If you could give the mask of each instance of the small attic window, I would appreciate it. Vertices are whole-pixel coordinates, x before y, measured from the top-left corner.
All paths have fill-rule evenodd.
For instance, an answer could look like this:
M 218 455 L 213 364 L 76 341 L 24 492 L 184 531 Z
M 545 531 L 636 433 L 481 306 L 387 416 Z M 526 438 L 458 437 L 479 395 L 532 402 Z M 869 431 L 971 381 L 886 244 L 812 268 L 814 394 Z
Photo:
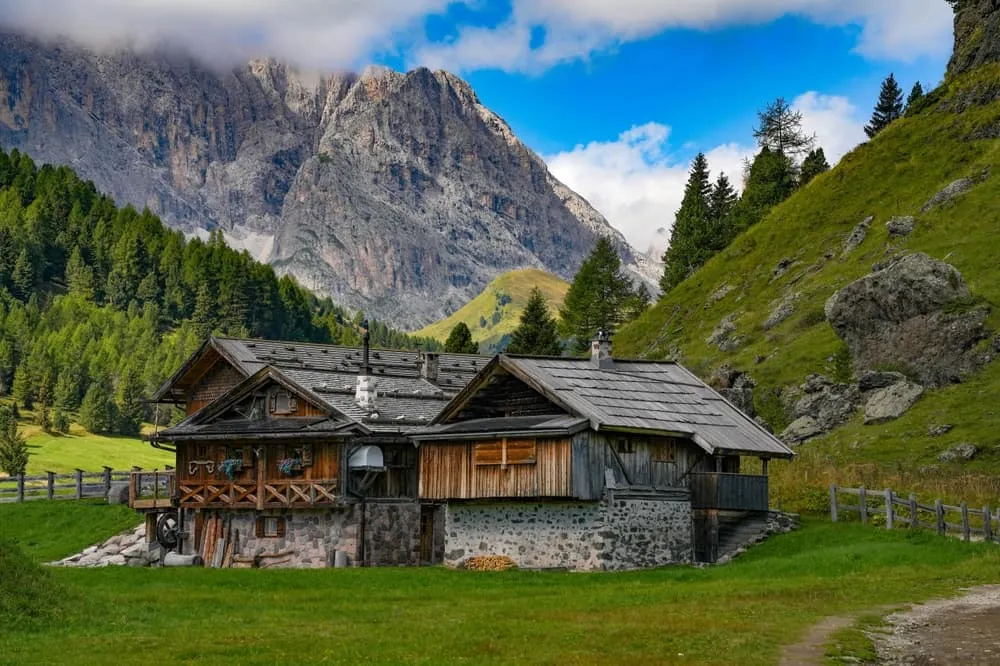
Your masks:
M 295 412 L 297 408 L 297 400 L 288 390 L 279 390 L 271 394 L 271 398 L 270 413 L 277 415 L 286 415 Z

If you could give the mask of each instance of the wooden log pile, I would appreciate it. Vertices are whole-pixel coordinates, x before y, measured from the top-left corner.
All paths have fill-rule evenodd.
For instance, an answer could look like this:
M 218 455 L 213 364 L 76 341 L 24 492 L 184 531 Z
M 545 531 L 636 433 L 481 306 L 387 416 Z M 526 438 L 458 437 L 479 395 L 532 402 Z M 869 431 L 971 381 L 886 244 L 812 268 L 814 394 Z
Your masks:
M 465 569 L 479 571 L 503 571 L 516 568 L 516 563 L 510 558 L 506 556 L 492 555 L 481 555 L 468 558 L 463 565 Z

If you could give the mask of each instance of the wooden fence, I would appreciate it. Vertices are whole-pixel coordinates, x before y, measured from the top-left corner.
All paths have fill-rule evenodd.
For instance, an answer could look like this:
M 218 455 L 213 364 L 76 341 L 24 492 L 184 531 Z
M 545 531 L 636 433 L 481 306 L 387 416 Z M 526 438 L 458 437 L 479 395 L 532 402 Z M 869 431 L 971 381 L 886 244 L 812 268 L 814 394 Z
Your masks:
M 71 473 L 60 474 L 53 472 L 48 472 L 38 475 L 20 475 L 0 480 L 0 503 L 11 502 L 22 502 L 36 500 L 67 500 L 100 497 L 106 497 L 114 482 L 128 482 L 131 473 L 141 468 L 134 468 L 128 471 L 114 470 L 106 465 L 101 472 L 89 472 L 79 469 Z
M 988 505 L 981 508 L 971 508 L 964 502 L 957 506 L 944 504 L 939 498 L 931 505 L 920 503 L 916 495 L 912 493 L 905 497 L 898 495 L 891 490 L 875 491 L 864 488 L 846 488 L 830 485 L 830 503 L 831 519 L 836 523 L 844 512 L 859 513 L 862 524 L 884 521 L 886 529 L 892 529 L 898 525 L 905 525 L 911 528 L 935 529 L 939 535 L 958 534 L 967 542 L 974 536 L 1000 543 L 1000 508 L 994 515 Z M 856 498 L 857 504 L 844 504 L 839 501 L 839 495 L 846 495 Z

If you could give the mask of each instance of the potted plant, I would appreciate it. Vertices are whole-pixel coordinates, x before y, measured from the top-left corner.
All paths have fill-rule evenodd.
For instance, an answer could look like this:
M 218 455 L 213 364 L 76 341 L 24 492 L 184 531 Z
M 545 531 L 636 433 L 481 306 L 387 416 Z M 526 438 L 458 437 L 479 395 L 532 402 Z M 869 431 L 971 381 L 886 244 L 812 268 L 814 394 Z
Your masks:
M 278 461 L 277 467 L 280 472 L 286 475 L 291 476 L 301 471 L 302 467 L 301 460 L 295 457 L 287 457 Z
M 234 480 L 237 474 L 242 470 L 243 464 L 242 458 L 226 458 L 219 465 L 219 469 L 226 475 L 229 480 Z

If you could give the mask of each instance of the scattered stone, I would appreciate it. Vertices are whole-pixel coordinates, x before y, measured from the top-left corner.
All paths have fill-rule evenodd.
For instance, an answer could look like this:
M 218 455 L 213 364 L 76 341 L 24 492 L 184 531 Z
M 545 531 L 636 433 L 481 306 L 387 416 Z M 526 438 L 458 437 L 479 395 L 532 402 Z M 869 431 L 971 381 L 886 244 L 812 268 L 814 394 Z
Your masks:
M 98 551 L 98 546 L 94 545 L 96 546 L 91 546 L 83 550 L 82 553 L 84 556 L 89 555 L 94 553 Z
M 145 526 L 141 525 L 133 530 L 113 536 L 103 543 L 88 547 L 82 552 L 49 564 L 57 566 L 83 567 L 130 566 L 149 566 L 158 561 L 161 554 L 158 544 L 148 544 L 145 540 Z
M 889 220 L 886 225 L 888 232 L 890 236 L 906 236 L 912 233 L 915 227 L 915 218 L 911 216 L 894 217 Z
M 847 256 L 863 243 L 866 238 L 870 226 L 874 220 L 874 216 L 869 216 L 856 226 L 844 243 L 842 254 L 841 256 Z
M 107 496 L 107 500 L 109 504 L 127 504 L 129 497 L 129 481 L 113 481 L 110 486 Z
M 921 209 L 921 213 L 927 213 L 933 208 L 949 202 L 961 195 L 967 192 L 974 186 L 975 182 L 970 178 L 963 178 L 953 182 L 933 196 Z
M 773 328 L 790 317 L 795 312 L 795 303 L 801 295 L 798 291 L 785 296 L 782 300 L 772 302 L 772 310 L 769 316 L 763 325 L 763 330 L 769 330 Z
M 732 352 L 741 348 L 745 341 L 745 336 L 739 335 L 731 337 L 725 339 L 718 344 L 719 351 L 728 352 Z
M 884 364 L 913 368 L 915 378 L 924 386 L 939 386 L 955 382 L 981 367 L 982 359 L 975 349 L 978 342 L 990 334 L 985 325 L 988 312 L 983 307 L 971 306 L 963 308 L 954 306 L 971 300 L 971 295 L 960 272 L 952 266 L 917 252 L 904 257 L 886 269 L 872 273 L 848 285 L 831 296 L 825 307 L 826 318 L 838 335 L 847 344 L 858 374 Z
M 800 387 L 804 393 L 811 394 L 819 392 L 833 385 L 833 382 L 825 376 L 820 374 L 812 374 L 807 377 L 805 382 Z
M 906 381 L 906 376 L 898 372 L 889 372 L 869 371 L 862 374 L 859 380 L 859 389 L 863 392 L 867 392 L 888 387 L 898 383 Z
M 808 381 L 802 387 L 806 394 L 794 406 L 793 414 L 795 418 L 810 417 L 816 422 L 824 433 L 829 431 L 849 420 L 856 411 L 861 400 L 860 392 L 856 385 L 828 383 L 819 390 L 815 390 L 817 384 L 827 378 L 819 376 L 807 389 Z
M 824 434 L 824 430 L 814 418 L 808 416 L 804 416 L 794 420 L 781 434 L 779 438 L 790 445 L 798 444 L 818 436 Z
M 939 437 L 951 431 L 955 427 L 951 424 L 932 424 L 928 426 L 928 436 L 933 437 Z
M 716 346 L 722 351 L 732 351 L 739 348 L 743 341 L 743 336 L 734 336 L 733 334 L 736 330 L 736 326 L 735 321 L 736 317 L 736 313 L 731 313 L 722 319 L 713 331 L 711 335 L 706 341 L 708 345 Z
M 966 461 L 971 460 L 978 454 L 979 449 L 975 444 L 969 443 L 961 443 L 943 452 L 938 456 L 938 460 L 942 462 L 950 462 L 962 460 Z
M 706 304 L 706 308 L 710 305 L 720 301 L 735 289 L 730 284 L 724 284 L 709 296 L 708 302 Z
M 924 386 L 907 381 L 903 381 L 878 390 L 870 396 L 865 406 L 865 417 L 864 421 L 865 425 L 878 424 L 897 419 L 910 409 L 922 396 L 924 392 Z
M 794 260 L 786 257 L 779 261 L 778 265 L 772 270 L 773 278 L 775 279 L 779 278 L 786 274 L 790 268 L 795 264 Z

